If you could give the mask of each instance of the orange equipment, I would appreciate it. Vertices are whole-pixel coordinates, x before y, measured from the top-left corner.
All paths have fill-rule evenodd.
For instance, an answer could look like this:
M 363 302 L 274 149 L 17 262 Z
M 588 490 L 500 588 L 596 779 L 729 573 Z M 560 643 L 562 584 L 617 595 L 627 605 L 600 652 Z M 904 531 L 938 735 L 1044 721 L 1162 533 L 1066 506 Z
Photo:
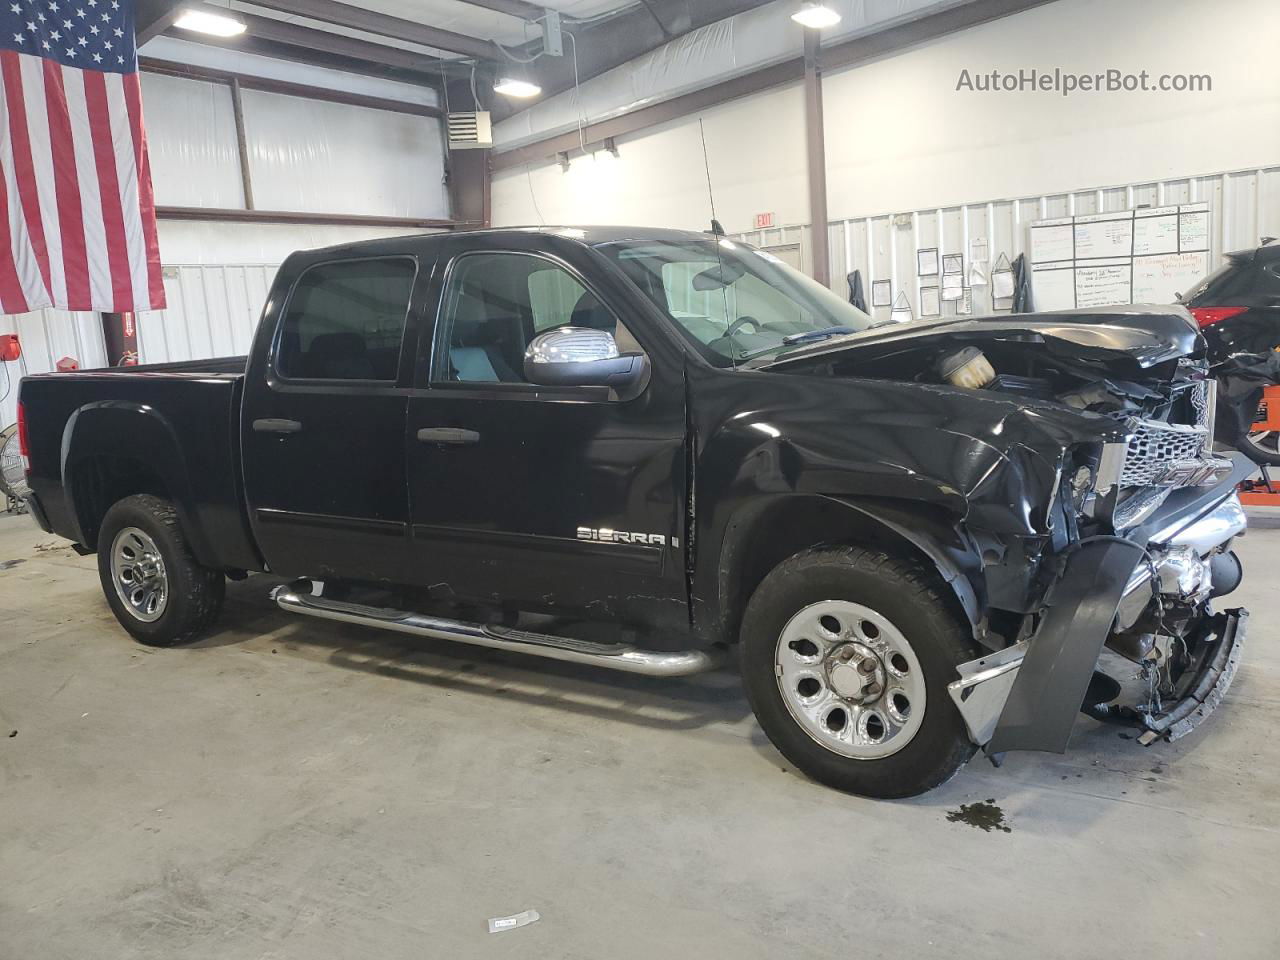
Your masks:
M 1257 506 L 1280 506 L 1280 490 L 1273 485 L 1266 465 L 1261 465 L 1261 480 L 1247 479 L 1239 485 L 1240 500 L 1243 504 Z M 1280 431 L 1280 384 L 1265 387 L 1254 424 L 1255 432 L 1270 431 Z

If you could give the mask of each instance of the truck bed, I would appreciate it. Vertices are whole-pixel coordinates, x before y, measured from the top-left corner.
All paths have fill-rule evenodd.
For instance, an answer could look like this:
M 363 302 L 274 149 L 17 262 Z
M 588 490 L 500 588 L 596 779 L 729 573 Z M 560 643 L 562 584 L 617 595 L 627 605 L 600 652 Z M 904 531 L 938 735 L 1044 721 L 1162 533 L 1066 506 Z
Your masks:
M 176 503 L 200 562 L 218 569 L 255 569 L 261 565 L 247 524 L 241 478 L 240 403 L 243 390 L 245 357 L 232 357 L 130 367 L 43 374 L 24 378 L 19 395 L 27 418 L 33 513 L 44 528 L 92 548 L 97 531 L 81 523 L 84 504 L 93 497 L 109 496 L 113 479 L 131 470 L 145 471 L 157 489 Z M 129 459 L 121 458 L 119 439 L 129 436 Z
M 210 358 L 122 367 L 105 368 L 78 371 L 74 372 L 83 375 L 93 374 L 126 375 L 141 373 L 169 373 L 244 374 L 247 362 L 247 356 L 236 356 L 232 357 Z

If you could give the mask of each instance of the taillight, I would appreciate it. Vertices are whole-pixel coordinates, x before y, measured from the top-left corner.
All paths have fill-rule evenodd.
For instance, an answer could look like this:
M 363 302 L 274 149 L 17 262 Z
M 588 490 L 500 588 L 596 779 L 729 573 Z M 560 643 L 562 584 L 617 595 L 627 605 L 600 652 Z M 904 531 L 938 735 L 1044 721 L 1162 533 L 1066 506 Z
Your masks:
M 1200 328 L 1205 328 L 1224 320 L 1247 311 L 1250 307 L 1244 306 L 1228 306 L 1226 307 L 1195 307 L 1189 308 Z
M 29 445 L 25 406 L 20 400 L 17 406 L 17 430 L 19 445 L 19 451 L 24 471 L 29 473 Z

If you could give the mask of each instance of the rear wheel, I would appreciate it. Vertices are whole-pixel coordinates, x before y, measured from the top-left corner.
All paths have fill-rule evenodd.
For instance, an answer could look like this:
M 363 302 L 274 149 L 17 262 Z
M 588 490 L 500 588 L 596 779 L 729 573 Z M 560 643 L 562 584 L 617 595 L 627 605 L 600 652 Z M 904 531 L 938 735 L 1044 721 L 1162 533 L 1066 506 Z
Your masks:
M 923 566 L 870 549 L 847 547 L 809 550 L 784 561 L 765 578 L 747 606 L 742 633 L 743 674 L 748 696 L 761 726 L 779 751 L 798 768 L 823 784 L 861 795 L 885 798 L 913 796 L 946 782 L 976 750 L 945 687 L 956 677 L 956 665 L 977 655 L 966 626 L 948 601 L 937 575 Z
M 196 561 L 183 534 L 173 504 L 153 495 L 139 495 L 120 500 L 107 511 L 98 536 L 98 565 L 103 591 L 118 621 L 137 640 L 148 645 L 167 646 L 193 640 L 216 619 L 224 599 L 225 581 L 221 572 L 205 568 Z

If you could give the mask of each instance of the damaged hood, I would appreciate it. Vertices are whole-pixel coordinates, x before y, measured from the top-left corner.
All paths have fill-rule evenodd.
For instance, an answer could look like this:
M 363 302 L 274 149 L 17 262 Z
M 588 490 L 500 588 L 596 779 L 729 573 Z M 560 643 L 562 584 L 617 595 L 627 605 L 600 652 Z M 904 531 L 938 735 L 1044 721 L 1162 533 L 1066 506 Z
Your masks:
M 1039 343 L 1060 356 L 1108 363 L 1122 358 L 1142 368 L 1203 352 L 1203 340 L 1188 310 L 1176 305 L 1158 306 L 1132 306 L 970 318 L 946 318 L 880 326 L 813 344 L 746 364 L 749 368 L 782 370 L 790 366 L 837 359 L 842 357 L 888 355 L 902 348 L 925 346 L 931 342 L 960 346 L 1000 340 Z

